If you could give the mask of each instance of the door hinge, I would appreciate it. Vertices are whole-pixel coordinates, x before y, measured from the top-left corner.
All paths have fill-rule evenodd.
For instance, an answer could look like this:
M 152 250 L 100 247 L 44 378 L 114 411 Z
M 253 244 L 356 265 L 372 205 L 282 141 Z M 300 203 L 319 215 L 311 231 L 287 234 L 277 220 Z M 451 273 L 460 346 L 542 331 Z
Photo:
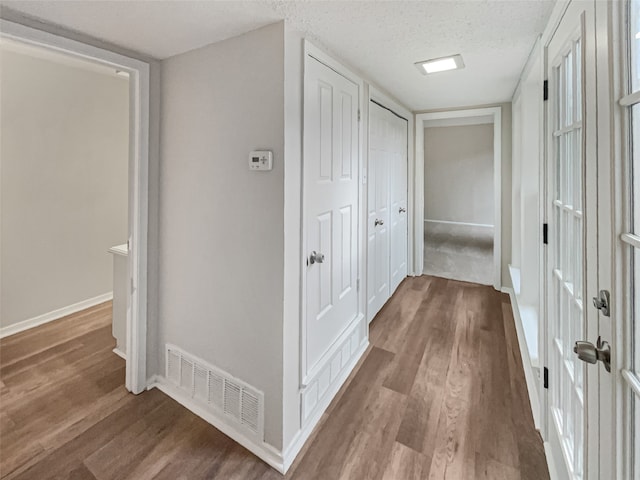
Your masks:
M 358 110 L 357 117 L 359 123 L 361 120 L 361 112 L 359 108 Z
M 543 101 L 547 101 L 548 99 L 549 92 L 548 91 L 548 80 L 544 80 L 543 85 Z
M 549 387 L 549 372 L 547 367 L 544 367 L 543 374 L 543 385 L 545 389 L 548 389 Z
M 360 290 L 360 279 L 358 278 L 356 282 L 357 292 L 361 291 Z
M 543 223 L 543 244 L 548 244 L 548 223 Z

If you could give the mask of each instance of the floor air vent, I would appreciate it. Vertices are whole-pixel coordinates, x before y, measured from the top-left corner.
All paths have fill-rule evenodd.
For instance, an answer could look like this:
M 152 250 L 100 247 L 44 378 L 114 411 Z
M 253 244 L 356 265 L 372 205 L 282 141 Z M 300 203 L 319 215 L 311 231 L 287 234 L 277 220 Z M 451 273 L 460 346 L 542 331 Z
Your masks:
M 187 354 L 175 346 L 167 345 L 166 350 L 166 377 L 169 382 L 218 416 L 222 417 L 227 421 L 241 426 L 261 441 L 263 440 L 264 416 L 264 397 L 263 393 L 225 372 L 199 359 Z

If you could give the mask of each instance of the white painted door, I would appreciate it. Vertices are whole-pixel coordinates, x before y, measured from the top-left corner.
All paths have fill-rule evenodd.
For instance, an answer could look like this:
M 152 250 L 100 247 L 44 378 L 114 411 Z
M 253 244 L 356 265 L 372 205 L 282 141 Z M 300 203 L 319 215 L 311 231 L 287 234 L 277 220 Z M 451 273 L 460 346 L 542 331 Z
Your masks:
M 388 112 L 391 129 L 390 134 L 390 143 L 391 168 L 389 173 L 390 181 L 390 293 L 393 294 L 402 280 L 406 277 L 408 272 L 407 263 L 408 232 L 407 211 L 407 196 L 408 192 L 407 177 L 407 160 L 408 124 L 407 120 L 392 113 Z
M 612 25 L 619 25 L 619 38 L 625 47 L 620 51 L 626 60 L 619 61 L 623 87 L 620 92 L 614 90 L 614 98 L 620 101 L 612 106 L 619 120 L 611 138 L 620 138 L 622 146 L 617 152 L 614 181 L 619 192 L 614 199 L 616 234 L 612 243 L 616 253 L 614 263 L 618 270 L 615 280 L 616 291 L 612 291 L 613 313 L 612 332 L 618 340 L 617 349 L 614 341 L 614 362 L 619 359 L 619 368 L 613 368 L 612 382 L 620 387 L 618 401 L 610 405 L 610 415 L 614 427 L 611 436 L 611 465 L 608 472 L 617 467 L 620 478 L 640 479 L 640 32 L 640 0 L 632 0 L 615 4 L 612 17 Z M 602 399 L 603 405 L 608 399 Z
M 390 238 L 389 225 L 389 180 L 390 160 L 387 150 L 388 125 L 384 109 L 370 102 L 369 121 L 369 159 L 367 193 L 368 198 L 367 231 L 367 320 L 370 322 L 390 296 L 389 274 L 390 270 L 389 255 Z
M 309 58 L 305 65 L 304 110 L 304 180 L 303 185 L 305 237 L 304 246 L 307 257 L 305 289 L 306 301 L 305 321 L 303 325 L 303 371 L 309 374 L 342 333 L 359 314 L 357 278 L 358 272 L 359 167 L 358 158 L 358 86 L 313 58 Z
M 601 454 L 607 450 L 600 440 L 602 412 L 601 397 L 602 375 L 607 375 L 602 364 L 590 365 L 578 359 L 574 351 L 575 341 L 589 341 L 595 344 L 600 330 L 598 310 L 593 306 L 591 298 L 598 293 L 600 281 L 608 276 L 599 266 L 599 235 L 610 231 L 598 214 L 601 200 L 609 193 L 599 181 L 598 171 L 605 159 L 599 156 L 598 86 L 596 80 L 596 4 L 594 0 L 579 1 L 574 0 L 569 5 L 547 48 L 547 70 L 549 93 L 547 108 L 546 217 L 548 224 L 548 245 L 546 251 L 546 298 L 547 320 L 546 360 L 549 371 L 549 383 L 547 399 L 547 434 L 553 461 L 561 479 L 599 479 L 604 460 Z
M 367 318 L 371 321 L 407 275 L 407 245 L 408 241 L 407 218 L 407 121 L 372 101 L 369 112 L 369 157 L 368 180 L 367 237 Z

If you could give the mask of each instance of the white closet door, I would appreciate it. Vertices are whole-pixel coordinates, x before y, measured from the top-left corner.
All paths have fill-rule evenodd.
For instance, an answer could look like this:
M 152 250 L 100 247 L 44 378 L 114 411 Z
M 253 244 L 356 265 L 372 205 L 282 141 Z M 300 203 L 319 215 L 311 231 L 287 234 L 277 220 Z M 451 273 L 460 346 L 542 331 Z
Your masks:
M 386 115 L 386 111 L 372 103 L 370 107 L 369 167 L 368 174 L 368 211 L 367 220 L 368 242 L 367 259 L 368 263 L 367 300 L 367 309 L 368 321 L 371 321 L 390 296 L 389 277 L 389 166 L 390 161 L 387 146 L 390 127 Z
M 312 59 L 306 63 L 304 103 L 304 201 L 305 245 L 307 257 L 306 276 L 306 310 L 303 337 L 303 349 L 305 374 L 309 374 L 343 331 L 359 315 L 357 294 L 359 193 L 358 170 L 358 86 L 318 61 Z
M 400 283 L 407 275 L 407 247 L 408 243 L 407 202 L 408 189 L 407 184 L 407 156 L 408 124 L 407 120 L 388 112 L 391 129 L 390 155 L 391 159 L 390 178 L 390 294 L 393 294 Z
M 368 241 L 367 261 L 368 265 L 367 292 L 367 321 L 371 321 L 407 274 L 407 244 L 408 240 L 407 221 L 407 121 L 373 102 L 370 104 L 369 127 L 368 213 L 367 237 Z

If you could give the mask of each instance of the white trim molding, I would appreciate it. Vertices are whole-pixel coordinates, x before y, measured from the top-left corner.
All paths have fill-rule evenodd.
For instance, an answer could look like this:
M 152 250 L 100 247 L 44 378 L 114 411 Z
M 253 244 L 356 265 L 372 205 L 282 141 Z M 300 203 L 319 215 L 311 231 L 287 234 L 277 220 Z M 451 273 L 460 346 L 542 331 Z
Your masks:
M 126 326 L 127 359 L 125 385 L 128 390 L 136 394 L 146 389 L 147 300 L 148 211 L 149 125 L 150 68 L 149 63 L 67 38 L 6 20 L 0 19 L 0 37 L 59 52 L 78 58 L 95 62 L 129 73 L 130 118 L 129 123 L 129 247 L 129 278 L 131 287 L 128 291 L 128 303 L 131 307 L 128 311 Z
M 464 226 L 473 227 L 494 228 L 494 224 L 484 224 L 464 222 L 450 221 L 439 220 L 429 219 L 425 219 L 424 222 L 427 223 L 439 223 L 444 224 Z
M 99 304 L 112 300 L 113 296 L 113 292 L 109 292 L 60 308 L 32 318 L 0 328 L 0 338 L 4 338 L 27 330 L 62 318 L 74 313 L 76 313 Z
M 540 416 L 539 379 L 536 374 L 531 359 L 518 304 L 516 295 L 513 289 L 507 287 L 502 291 L 510 296 L 510 300 L 521 358 L 524 372 L 530 406 L 532 413 L 535 429 L 540 430 L 541 420 Z
M 502 195 L 501 182 L 502 160 L 502 106 L 424 113 L 416 114 L 415 127 L 415 180 L 414 219 L 415 227 L 414 231 L 415 253 L 414 268 L 418 275 L 422 274 L 424 266 L 424 215 L 424 155 L 424 129 L 427 122 L 435 120 L 461 118 L 480 118 L 480 122 L 485 122 L 486 115 L 493 118 L 494 143 L 493 147 L 494 155 L 494 280 L 493 285 L 496 290 L 500 290 L 502 286 L 502 250 L 501 246 L 502 224 Z

